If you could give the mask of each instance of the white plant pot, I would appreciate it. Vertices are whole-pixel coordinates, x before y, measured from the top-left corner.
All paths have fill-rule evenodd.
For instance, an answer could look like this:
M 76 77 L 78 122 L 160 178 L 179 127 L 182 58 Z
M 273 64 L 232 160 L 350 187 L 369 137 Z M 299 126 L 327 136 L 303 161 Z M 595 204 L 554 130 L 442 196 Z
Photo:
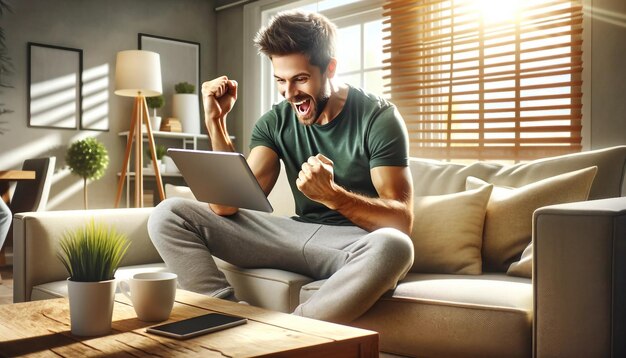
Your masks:
M 151 116 L 150 118 L 150 122 L 152 131 L 159 131 L 161 126 L 162 118 L 159 116 Z
M 71 331 L 74 335 L 81 336 L 93 336 L 109 334 L 111 331 L 112 317 L 116 284 L 116 280 L 112 280 L 96 282 L 77 282 L 67 279 L 70 307 Z
M 176 165 L 172 158 L 168 156 L 164 156 L 163 158 L 165 166 L 165 171 L 169 173 L 177 173 L 180 171 L 179 170 Z
M 172 104 L 172 116 L 179 119 L 182 124 L 182 129 L 184 133 L 200 134 L 200 108 L 199 97 L 195 94 L 174 94 Z
M 161 173 L 165 172 L 166 168 L 165 162 L 164 164 L 163 161 L 158 159 L 159 160 L 156 160 L 159 170 Z M 154 169 L 154 166 L 152 161 L 151 159 L 146 168 L 147 169 L 151 171 L 155 170 Z

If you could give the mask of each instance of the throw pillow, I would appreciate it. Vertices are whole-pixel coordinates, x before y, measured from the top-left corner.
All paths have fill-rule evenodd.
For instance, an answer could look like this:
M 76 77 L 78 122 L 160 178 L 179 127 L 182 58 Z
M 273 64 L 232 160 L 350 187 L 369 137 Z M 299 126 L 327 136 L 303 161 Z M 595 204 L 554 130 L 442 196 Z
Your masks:
M 484 185 L 479 188 L 462 192 L 443 195 L 418 197 L 414 198 L 414 221 L 411 236 L 414 246 L 415 257 L 411 272 L 426 273 L 467 274 L 477 275 L 482 273 L 481 247 L 483 226 L 487 204 L 493 187 L 492 185 Z
M 487 207 L 483 236 L 482 253 L 483 263 L 485 270 L 505 272 L 513 262 L 518 261 L 523 250 L 531 242 L 532 228 L 532 215 L 535 210 L 544 206 L 586 200 L 598 167 L 590 167 L 585 169 L 575 171 L 548 178 L 517 188 L 511 188 L 495 186 Z M 471 189 L 487 184 L 483 180 L 469 176 L 466 181 L 466 188 Z
M 514 276 L 524 277 L 528 278 L 532 278 L 532 266 L 533 250 L 533 246 L 532 241 L 524 250 L 519 261 L 513 262 L 509 267 L 507 271 L 507 275 Z
M 178 197 L 196 200 L 196 199 L 190 188 L 186 186 L 178 186 L 167 183 L 166 185 L 165 183 L 165 190 L 166 198 Z

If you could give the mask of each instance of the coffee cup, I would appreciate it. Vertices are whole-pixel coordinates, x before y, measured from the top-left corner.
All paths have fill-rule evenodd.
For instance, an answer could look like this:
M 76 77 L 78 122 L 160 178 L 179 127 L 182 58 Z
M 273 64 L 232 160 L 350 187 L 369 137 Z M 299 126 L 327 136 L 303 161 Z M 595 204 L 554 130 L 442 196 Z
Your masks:
M 148 272 L 144 273 L 137 273 L 127 280 L 120 281 L 120 289 L 123 294 L 130 299 L 138 318 L 143 321 L 163 321 L 169 318 L 175 299 L 177 274 L 166 272 Z

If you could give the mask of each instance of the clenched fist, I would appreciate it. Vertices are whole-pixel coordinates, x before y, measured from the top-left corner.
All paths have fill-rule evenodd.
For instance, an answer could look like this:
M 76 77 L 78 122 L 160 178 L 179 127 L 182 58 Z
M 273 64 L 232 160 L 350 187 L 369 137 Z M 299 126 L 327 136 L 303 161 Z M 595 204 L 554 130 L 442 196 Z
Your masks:
M 333 166 L 333 162 L 328 158 L 321 154 L 317 154 L 308 158 L 307 162 L 303 163 L 296 182 L 297 187 L 305 196 L 314 201 L 322 203 L 326 205 L 331 200 L 335 194 L 335 189 Z
M 233 80 L 229 80 L 226 76 L 222 76 L 210 81 L 204 82 L 202 85 L 202 96 L 205 115 L 207 121 L 211 120 L 215 121 L 224 118 L 229 113 L 237 99 L 237 82 Z

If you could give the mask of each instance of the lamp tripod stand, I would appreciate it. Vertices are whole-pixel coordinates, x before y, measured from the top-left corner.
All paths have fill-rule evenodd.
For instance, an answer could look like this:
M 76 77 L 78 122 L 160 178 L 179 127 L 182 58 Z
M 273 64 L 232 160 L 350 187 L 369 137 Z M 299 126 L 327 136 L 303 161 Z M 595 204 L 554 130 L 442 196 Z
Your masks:
M 134 101 L 133 112 L 125 152 L 124 162 L 118 184 L 115 205 L 117 209 L 120 200 L 129 165 L 131 148 L 134 140 L 135 142 L 134 162 L 135 166 L 135 207 L 143 207 L 143 142 L 142 123 L 145 124 L 150 152 L 154 170 L 156 182 L 160 200 L 164 200 L 164 193 L 160 169 L 156 160 L 156 154 L 153 135 L 148 115 L 148 109 L 145 97 L 139 91 Z

